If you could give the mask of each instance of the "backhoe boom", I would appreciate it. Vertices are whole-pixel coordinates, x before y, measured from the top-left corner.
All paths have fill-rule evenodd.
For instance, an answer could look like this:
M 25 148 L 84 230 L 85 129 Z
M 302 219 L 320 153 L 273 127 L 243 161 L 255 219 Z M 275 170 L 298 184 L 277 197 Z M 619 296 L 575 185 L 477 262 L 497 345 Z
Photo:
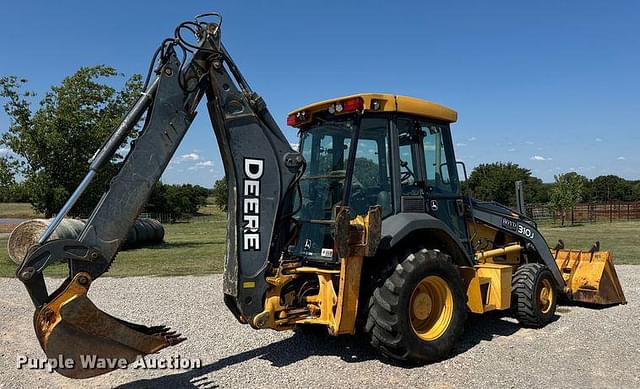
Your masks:
M 198 16 L 195 22 L 185 22 L 176 29 L 175 37 L 165 40 L 157 52 L 160 57 L 157 76 L 94 158 L 88 174 L 41 239 L 39 245 L 32 246 L 16 275 L 25 284 L 37 309 L 34 322 L 40 343 L 47 354 L 79 357 L 78 349 L 111 356 L 124 355 L 130 359 L 179 342 L 183 339 L 163 327 L 146 327 L 115 319 L 98 310 L 85 296 L 91 282 L 108 270 L 151 192 L 153 185 L 161 176 L 193 121 L 199 101 L 205 97 L 230 188 L 228 236 L 224 283 L 225 301 L 239 320 L 251 322 L 254 316 L 263 311 L 263 297 L 267 288 L 265 273 L 271 260 L 279 258 L 292 228 L 291 218 L 282 216 L 290 213 L 295 181 L 304 164 L 300 155 L 292 150 L 287 140 L 269 113 L 262 99 L 251 90 L 220 41 L 220 22 L 203 22 L 204 17 L 219 17 L 216 13 Z M 127 138 L 145 112 L 146 116 L 143 128 L 118 172 L 90 216 L 78 240 L 47 240 L 59 222 L 73 206 L 98 170 L 111 160 L 117 149 Z M 65 260 L 69 266 L 69 276 L 59 289 L 48 295 L 42 272 L 48 264 Z M 105 372 L 74 369 L 59 369 L 60 373 L 73 377 L 85 377 Z M 181 38 L 184 30 L 191 30 L 199 40 L 196 46 Z M 93 350 L 91 338 L 97 335 L 106 337 L 106 344 Z M 177 49 L 191 54 L 190 60 L 179 61 Z M 71 344 L 69 337 L 76 337 Z

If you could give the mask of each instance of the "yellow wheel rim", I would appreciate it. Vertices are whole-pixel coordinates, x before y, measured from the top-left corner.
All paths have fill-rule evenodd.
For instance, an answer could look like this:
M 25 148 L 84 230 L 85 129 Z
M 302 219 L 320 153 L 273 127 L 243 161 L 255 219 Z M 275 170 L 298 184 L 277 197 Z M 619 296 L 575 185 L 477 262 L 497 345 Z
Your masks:
M 542 279 L 542 286 L 540 289 L 538 296 L 539 305 L 542 312 L 544 314 L 548 313 L 551 309 L 553 301 L 554 295 L 554 291 L 550 281 L 547 279 Z
M 419 338 L 426 341 L 432 341 L 437 339 L 445 333 L 449 326 L 453 316 L 453 295 L 446 281 L 438 276 L 432 275 L 424 278 L 418 283 L 412 293 L 409 306 L 411 327 Z

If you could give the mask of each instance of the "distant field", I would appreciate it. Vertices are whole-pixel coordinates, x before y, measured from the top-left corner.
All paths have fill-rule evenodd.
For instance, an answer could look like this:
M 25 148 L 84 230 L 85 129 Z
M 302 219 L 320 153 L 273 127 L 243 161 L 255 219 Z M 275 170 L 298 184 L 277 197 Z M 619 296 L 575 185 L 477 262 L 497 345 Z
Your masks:
M 43 215 L 35 211 L 30 204 L 26 203 L 0 203 L 0 218 L 20 218 L 24 219 L 33 218 L 39 218 L 43 217 Z
M 560 238 L 563 240 L 566 248 L 571 248 L 587 250 L 593 245 L 595 241 L 600 241 L 601 250 L 614 251 L 614 262 L 621 264 L 640 264 L 640 221 L 586 224 L 569 227 L 543 226 L 539 228 L 550 246 L 554 246 Z
M 208 207 L 200 212 L 207 215 L 194 218 L 189 222 L 172 224 L 165 224 L 165 243 L 154 247 L 120 252 L 111 269 L 106 275 L 115 277 L 145 275 L 163 276 L 220 273 L 223 269 L 223 261 L 225 249 L 225 230 L 227 222 L 226 214 L 212 207 Z M 619 222 L 610 224 L 604 223 L 565 227 L 542 226 L 541 230 L 549 245 L 554 245 L 558 239 L 563 239 L 567 248 L 589 249 L 596 240 L 600 240 L 602 249 L 614 251 L 616 264 L 640 264 L 640 245 L 638 241 L 640 236 L 640 222 Z M 7 238 L 2 238 L 0 242 L 0 277 L 13 277 L 15 270 L 15 266 L 8 257 L 6 251 Z M 51 266 L 48 274 L 62 276 L 66 274 L 66 267 L 62 265 Z
M 210 211 L 212 215 L 194 218 L 188 223 L 165 224 L 165 243 L 157 246 L 146 248 L 120 252 L 109 271 L 106 275 L 115 277 L 148 275 L 161 276 L 222 273 L 225 245 L 226 213 Z M 7 239 L 3 237 L 0 241 L 0 277 L 13 277 L 16 266 L 8 257 L 6 249 Z M 66 274 L 66 265 L 58 264 L 48 268 L 48 275 L 62 276 Z

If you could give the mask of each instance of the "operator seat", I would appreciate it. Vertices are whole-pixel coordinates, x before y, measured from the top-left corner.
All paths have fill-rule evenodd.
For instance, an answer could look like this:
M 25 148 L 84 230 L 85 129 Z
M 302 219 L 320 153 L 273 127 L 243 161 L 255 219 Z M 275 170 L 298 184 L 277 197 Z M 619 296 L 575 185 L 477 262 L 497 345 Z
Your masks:
M 380 205 L 383 207 L 382 211 L 382 215 L 386 215 L 391 209 L 391 197 L 388 191 L 381 190 L 378 194 L 377 197 L 376 204 Z

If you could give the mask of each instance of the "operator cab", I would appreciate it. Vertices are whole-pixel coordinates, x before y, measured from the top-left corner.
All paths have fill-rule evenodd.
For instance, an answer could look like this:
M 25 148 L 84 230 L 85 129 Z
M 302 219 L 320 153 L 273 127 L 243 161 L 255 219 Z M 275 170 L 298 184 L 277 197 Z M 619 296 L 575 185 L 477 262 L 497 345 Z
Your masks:
M 366 214 L 370 206 L 381 205 L 383 219 L 398 213 L 428 213 L 443 221 L 462 242 L 467 242 L 467 232 L 464 220 L 464 208 L 449 125 L 457 120 L 457 113 L 449 108 L 416 98 L 386 94 L 360 94 L 324 101 L 303 107 L 289 114 L 287 124 L 300 130 L 299 150 L 308 165 L 300 181 L 301 195 L 295 208 L 299 209 L 296 218 L 300 227 L 297 242 L 290 252 L 311 262 L 338 263 L 334 248 L 333 225 L 336 205 L 349 205 L 353 217 Z

